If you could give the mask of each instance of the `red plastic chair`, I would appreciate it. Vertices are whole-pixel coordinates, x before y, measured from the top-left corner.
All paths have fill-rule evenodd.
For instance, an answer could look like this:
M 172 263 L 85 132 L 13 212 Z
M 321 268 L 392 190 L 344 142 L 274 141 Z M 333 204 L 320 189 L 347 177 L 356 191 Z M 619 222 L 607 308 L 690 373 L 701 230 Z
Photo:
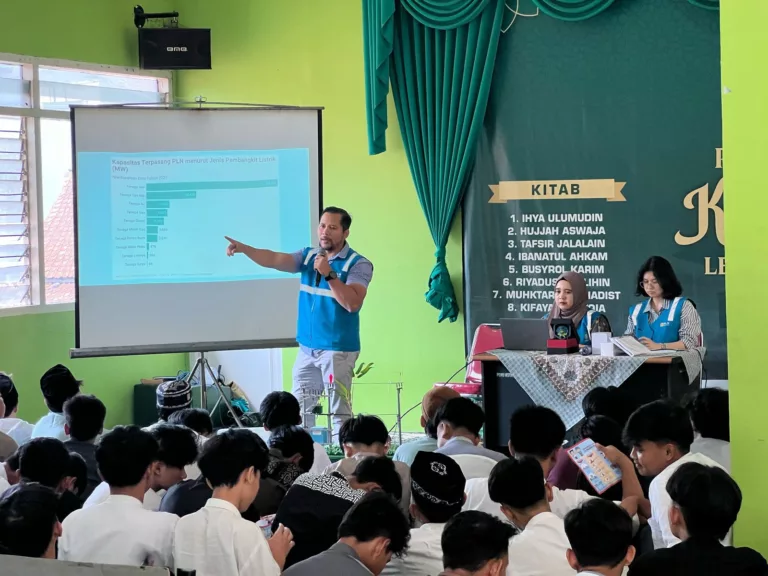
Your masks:
M 477 354 L 481 354 L 493 350 L 503 348 L 503 343 L 500 324 L 481 324 L 476 329 L 469 355 L 471 357 Z M 453 388 L 461 394 L 479 394 L 482 383 L 482 363 L 479 361 L 472 361 L 468 367 L 464 383 L 438 383 L 434 386 L 439 386 L 444 385 Z

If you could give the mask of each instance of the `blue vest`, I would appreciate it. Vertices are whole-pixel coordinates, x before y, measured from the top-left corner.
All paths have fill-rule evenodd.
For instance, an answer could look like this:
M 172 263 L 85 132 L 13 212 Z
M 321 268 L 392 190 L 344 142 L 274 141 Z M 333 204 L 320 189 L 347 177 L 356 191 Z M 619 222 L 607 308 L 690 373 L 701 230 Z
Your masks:
M 671 302 L 668 309 L 662 309 L 654 322 L 649 322 L 649 314 L 644 311 L 650 300 L 639 303 L 630 307 L 629 313 L 635 327 L 634 334 L 636 338 L 646 337 L 656 343 L 663 344 L 676 342 L 680 340 L 679 333 L 680 329 L 682 308 L 686 301 L 685 297 L 676 297 Z
M 588 310 L 586 315 L 582 319 L 576 328 L 579 338 L 580 344 L 585 345 L 591 344 L 591 329 L 593 321 L 596 317 L 594 314 L 601 315 L 592 310 Z M 548 319 L 550 314 L 546 314 L 543 318 Z
M 302 258 L 298 313 L 297 342 L 303 346 L 314 349 L 349 352 L 360 351 L 359 324 L 359 312 L 350 313 L 336 301 L 326 280 L 321 277 L 319 285 L 315 286 L 317 272 L 314 269 L 314 260 L 317 252 L 317 248 L 304 248 Z M 337 257 L 329 261 L 329 265 L 336 273 L 340 281 L 345 282 L 352 265 L 361 256 L 349 248 L 344 258 Z

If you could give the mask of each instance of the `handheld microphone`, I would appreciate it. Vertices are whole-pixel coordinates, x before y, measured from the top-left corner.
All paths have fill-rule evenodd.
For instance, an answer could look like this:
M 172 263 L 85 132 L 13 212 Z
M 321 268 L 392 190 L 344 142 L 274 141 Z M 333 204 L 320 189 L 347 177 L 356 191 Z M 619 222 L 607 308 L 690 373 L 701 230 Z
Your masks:
M 322 277 L 320 272 L 316 270 L 316 274 L 315 287 L 319 286 Z M 317 256 L 326 256 L 327 254 L 326 250 L 321 247 L 318 250 L 316 257 Z

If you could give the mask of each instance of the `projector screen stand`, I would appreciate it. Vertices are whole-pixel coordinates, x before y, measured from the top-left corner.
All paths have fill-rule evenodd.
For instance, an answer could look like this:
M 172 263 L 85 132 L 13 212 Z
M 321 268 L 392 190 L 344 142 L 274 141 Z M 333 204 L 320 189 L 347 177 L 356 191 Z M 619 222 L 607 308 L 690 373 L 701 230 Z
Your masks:
M 204 352 L 200 352 L 199 358 L 196 361 L 194 366 L 187 376 L 186 381 L 191 385 L 195 375 L 199 370 L 199 375 L 201 407 L 207 411 L 207 391 L 206 372 L 211 376 L 213 384 L 219 391 L 219 398 L 211 412 L 215 413 L 220 401 L 223 401 L 238 427 L 243 428 L 244 426 L 240 418 L 225 394 L 221 377 L 215 374 Z

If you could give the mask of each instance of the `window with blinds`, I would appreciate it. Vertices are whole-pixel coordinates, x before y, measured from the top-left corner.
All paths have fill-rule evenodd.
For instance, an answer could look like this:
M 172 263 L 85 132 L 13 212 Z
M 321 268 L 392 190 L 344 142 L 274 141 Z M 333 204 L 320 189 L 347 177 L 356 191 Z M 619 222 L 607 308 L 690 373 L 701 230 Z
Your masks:
M 30 246 L 28 210 L 27 164 L 25 130 L 26 119 L 22 117 L 0 116 L 0 308 L 23 306 L 31 304 L 30 260 Z

